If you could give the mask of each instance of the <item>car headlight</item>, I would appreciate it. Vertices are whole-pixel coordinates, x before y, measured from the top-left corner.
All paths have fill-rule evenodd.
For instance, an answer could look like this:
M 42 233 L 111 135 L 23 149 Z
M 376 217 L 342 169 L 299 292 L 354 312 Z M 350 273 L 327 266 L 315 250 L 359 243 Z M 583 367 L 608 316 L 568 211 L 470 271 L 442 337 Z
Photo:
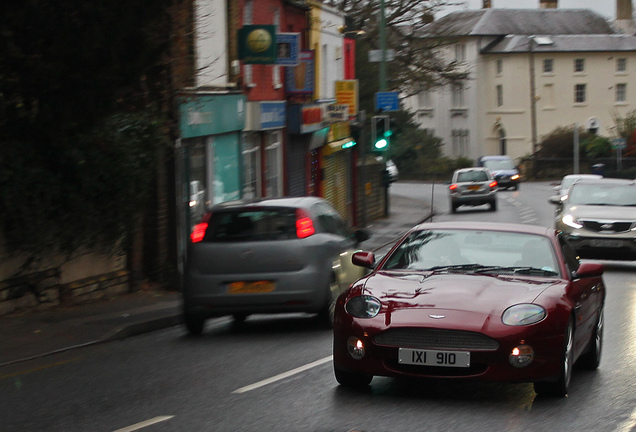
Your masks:
M 380 300 L 372 296 L 366 295 L 352 297 L 345 305 L 345 310 L 351 315 L 357 318 L 372 318 L 378 315 L 381 307 L 381 303 Z
M 583 226 L 582 224 L 578 223 L 576 219 L 570 214 L 567 214 L 563 216 L 562 221 L 564 224 L 576 229 L 582 228 Z
M 502 322 L 507 325 L 514 326 L 532 325 L 539 322 L 545 318 L 547 314 L 546 310 L 540 306 L 532 304 L 519 304 L 510 307 L 503 312 L 502 317 Z

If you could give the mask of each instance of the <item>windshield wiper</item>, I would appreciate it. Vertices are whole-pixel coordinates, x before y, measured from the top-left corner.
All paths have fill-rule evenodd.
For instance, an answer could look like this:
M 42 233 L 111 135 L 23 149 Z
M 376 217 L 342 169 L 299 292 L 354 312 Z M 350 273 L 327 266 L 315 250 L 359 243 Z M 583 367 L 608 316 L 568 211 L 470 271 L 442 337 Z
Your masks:
M 472 270 L 470 271 L 480 270 L 484 270 L 496 268 L 492 266 L 486 266 L 479 264 L 459 264 L 457 265 L 444 265 L 436 266 L 426 269 L 426 271 L 443 271 L 447 270 L 451 271 L 456 270 L 463 271 Z
M 558 272 L 551 270 L 533 267 L 527 266 L 520 266 L 502 267 L 490 266 L 492 267 L 481 269 L 477 269 L 474 273 L 487 273 L 492 272 L 503 273 L 522 274 L 531 275 L 536 274 L 548 276 L 557 276 Z

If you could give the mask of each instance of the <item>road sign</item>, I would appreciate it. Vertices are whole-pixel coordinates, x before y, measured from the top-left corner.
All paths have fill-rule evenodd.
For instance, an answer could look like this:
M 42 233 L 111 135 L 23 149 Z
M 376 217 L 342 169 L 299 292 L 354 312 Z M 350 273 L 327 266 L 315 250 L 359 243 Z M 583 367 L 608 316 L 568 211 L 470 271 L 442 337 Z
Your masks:
M 375 95 L 375 108 L 377 112 L 398 111 L 399 109 L 399 103 L 398 92 L 376 92 Z
M 612 140 L 612 147 L 615 149 L 621 149 L 621 150 L 626 148 L 626 139 L 624 138 L 615 138 L 613 139 Z

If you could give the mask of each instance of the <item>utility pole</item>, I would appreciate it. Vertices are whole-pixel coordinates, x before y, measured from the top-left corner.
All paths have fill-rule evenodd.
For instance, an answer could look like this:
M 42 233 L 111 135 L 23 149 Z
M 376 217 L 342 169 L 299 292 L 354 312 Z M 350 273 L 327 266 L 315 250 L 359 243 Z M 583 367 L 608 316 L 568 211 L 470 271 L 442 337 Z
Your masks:
M 380 0 L 380 26 L 379 31 L 380 43 L 381 59 L 379 71 L 379 89 L 381 92 L 386 91 L 386 83 L 387 79 L 386 77 L 387 73 L 386 68 L 386 29 L 385 8 L 385 4 L 384 0 Z

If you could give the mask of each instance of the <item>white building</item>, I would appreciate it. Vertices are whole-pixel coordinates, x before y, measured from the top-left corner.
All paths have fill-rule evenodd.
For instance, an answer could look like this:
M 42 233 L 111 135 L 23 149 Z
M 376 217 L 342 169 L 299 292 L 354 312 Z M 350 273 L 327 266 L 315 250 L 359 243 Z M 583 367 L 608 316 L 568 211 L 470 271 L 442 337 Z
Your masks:
M 542 137 L 558 127 L 576 124 L 595 126 L 599 134 L 612 137 L 613 115 L 623 116 L 636 108 L 636 37 L 615 32 L 603 17 L 589 10 L 555 9 L 556 2 L 548 2 L 550 8 L 532 9 L 485 9 L 452 13 L 429 25 L 425 37 L 440 37 L 451 41 L 442 54 L 448 59 L 455 60 L 470 73 L 470 78 L 461 83 L 438 88 L 409 99 L 406 106 L 414 112 L 421 128 L 427 129 L 444 140 L 443 154 L 452 157 L 464 156 L 473 159 L 485 154 L 508 154 L 515 158 L 534 153 Z M 621 29 L 630 28 L 622 19 Z

